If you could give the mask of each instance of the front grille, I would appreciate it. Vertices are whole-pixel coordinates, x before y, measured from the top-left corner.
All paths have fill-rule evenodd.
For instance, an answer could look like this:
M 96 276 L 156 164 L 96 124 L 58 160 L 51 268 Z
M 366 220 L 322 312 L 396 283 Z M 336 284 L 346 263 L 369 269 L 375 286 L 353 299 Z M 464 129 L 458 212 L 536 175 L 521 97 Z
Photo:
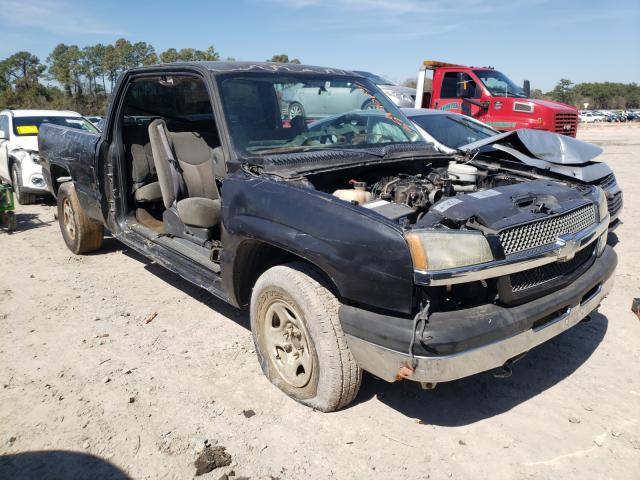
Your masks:
M 546 245 L 555 243 L 558 237 L 562 235 L 576 233 L 585 229 L 596 223 L 596 214 L 594 205 L 589 205 L 579 208 L 568 213 L 503 230 L 499 235 L 506 256 L 515 253 Z
M 556 262 L 539 267 L 515 273 L 510 275 L 511 290 L 515 293 L 542 286 L 547 283 L 562 279 L 569 280 L 569 276 L 577 270 L 589 260 L 593 255 L 597 241 L 576 253 L 573 259 L 565 262 Z
M 578 117 L 576 113 L 556 113 L 554 120 L 554 133 L 562 134 L 574 137 L 576 136 L 578 120 Z
M 612 218 L 618 214 L 622 207 L 623 201 L 622 196 L 622 192 L 618 192 L 612 196 L 607 198 L 608 209 L 609 213 Z

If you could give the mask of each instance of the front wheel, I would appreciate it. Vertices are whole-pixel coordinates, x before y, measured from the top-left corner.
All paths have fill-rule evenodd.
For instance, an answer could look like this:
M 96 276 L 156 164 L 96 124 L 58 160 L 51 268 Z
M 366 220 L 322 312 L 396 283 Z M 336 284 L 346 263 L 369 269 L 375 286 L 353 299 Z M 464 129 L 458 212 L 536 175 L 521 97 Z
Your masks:
M 289 106 L 288 111 L 290 120 L 298 116 L 300 116 L 304 117 L 305 115 L 305 111 L 303 105 L 298 102 L 292 102 Z
M 368 99 L 370 100 L 365 101 L 361 107 L 361 110 L 376 110 L 380 104 L 375 101 L 373 99 Z
M 57 200 L 57 206 L 58 220 L 63 238 L 67 246 L 73 253 L 78 254 L 87 253 L 99 249 L 102 244 L 104 233 L 103 225 L 90 218 L 82 208 L 79 203 L 76 191 L 72 182 L 66 182 L 61 185 L 58 191 Z
M 261 275 L 253 289 L 251 300 L 251 327 L 257 354 L 262 370 L 269 380 L 289 396 L 303 404 L 324 412 L 337 410 L 351 403 L 356 396 L 362 382 L 362 372 L 350 352 L 338 318 L 339 302 L 312 268 L 302 263 L 292 263 L 271 268 Z
M 24 192 L 23 183 L 20 168 L 15 162 L 12 166 L 12 186 L 16 196 L 17 202 L 22 205 L 26 205 L 35 203 L 36 198 L 34 194 Z

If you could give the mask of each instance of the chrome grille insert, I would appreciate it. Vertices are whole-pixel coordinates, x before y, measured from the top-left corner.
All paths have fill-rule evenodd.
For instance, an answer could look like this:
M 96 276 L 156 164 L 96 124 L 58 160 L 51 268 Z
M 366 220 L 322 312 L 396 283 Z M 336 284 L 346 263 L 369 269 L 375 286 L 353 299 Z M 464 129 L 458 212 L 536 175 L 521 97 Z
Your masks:
M 572 274 L 587 262 L 594 255 L 596 241 L 576 254 L 574 258 L 566 262 L 557 262 L 527 270 L 511 274 L 510 278 L 511 288 L 514 293 L 524 291 L 531 288 L 535 288 L 550 282 L 556 282 L 563 279 L 569 280 Z
M 567 234 L 573 234 L 581 231 L 596 223 L 596 213 L 594 205 L 588 205 L 579 208 L 568 213 L 522 225 L 505 229 L 499 234 L 505 255 L 508 255 L 546 245 L 555 243 L 559 236 Z

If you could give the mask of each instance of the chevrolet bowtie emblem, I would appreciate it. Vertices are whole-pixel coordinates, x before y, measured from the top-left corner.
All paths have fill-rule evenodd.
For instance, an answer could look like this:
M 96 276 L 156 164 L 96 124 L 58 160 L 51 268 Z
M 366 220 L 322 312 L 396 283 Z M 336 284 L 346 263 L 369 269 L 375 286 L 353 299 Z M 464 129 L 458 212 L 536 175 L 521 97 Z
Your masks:
M 569 239 L 558 238 L 556 242 L 556 247 L 557 247 L 555 251 L 559 262 L 565 262 L 573 259 L 580 247 L 580 241 Z

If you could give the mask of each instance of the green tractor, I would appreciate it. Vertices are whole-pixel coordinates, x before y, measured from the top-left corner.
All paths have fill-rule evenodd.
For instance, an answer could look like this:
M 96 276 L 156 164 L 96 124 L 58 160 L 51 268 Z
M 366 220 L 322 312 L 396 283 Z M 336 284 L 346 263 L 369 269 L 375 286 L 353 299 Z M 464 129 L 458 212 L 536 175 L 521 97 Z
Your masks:
M 0 226 L 10 232 L 16 230 L 17 224 L 14 208 L 13 188 L 9 185 L 0 183 Z

